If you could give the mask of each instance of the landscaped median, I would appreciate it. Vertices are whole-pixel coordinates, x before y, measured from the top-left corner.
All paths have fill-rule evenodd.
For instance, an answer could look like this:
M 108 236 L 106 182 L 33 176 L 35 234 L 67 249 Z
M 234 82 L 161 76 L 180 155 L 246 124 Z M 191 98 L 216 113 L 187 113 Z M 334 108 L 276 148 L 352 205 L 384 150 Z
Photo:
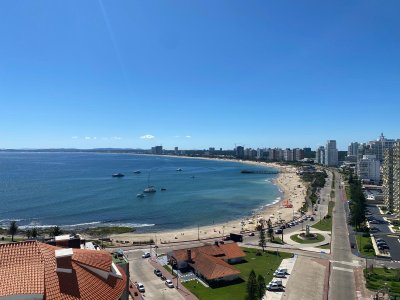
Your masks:
M 331 201 L 330 201 L 328 205 L 328 214 L 321 220 L 317 223 L 311 226 L 314 228 L 323 231 L 331 231 L 332 229 L 332 211 L 335 204 L 335 202 Z
M 357 244 L 359 252 L 363 255 L 368 257 L 375 256 L 375 253 L 374 248 L 372 244 L 371 237 L 370 238 L 369 234 L 361 235 L 357 234 L 356 237 Z
M 372 268 L 364 269 L 364 275 L 366 279 L 366 287 L 370 290 L 374 291 L 378 291 L 382 289 L 390 289 L 390 295 L 393 296 L 400 297 L 400 269 L 390 269 L 385 267 L 383 268 L 376 268 Z
M 241 299 L 245 299 L 246 295 L 246 287 L 250 272 L 254 270 L 257 275 L 262 275 L 266 283 L 268 283 L 272 280 L 274 271 L 280 266 L 282 259 L 292 257 L 292 254 L 280 252 L 267 252 L 262 253 L 260 249 L 242 248 L 246 255 L 244 263 L 235 264 L 234 266 L 241 272 L 240 276 L 240 280 L 229 285 L 211 288 L 207 288 L 196 280 L 183 283 L 183 285 L 199 298 L 201 300 L 222 300 Z M 261 253 L 263 255 L 257 255 L 257 253 Z

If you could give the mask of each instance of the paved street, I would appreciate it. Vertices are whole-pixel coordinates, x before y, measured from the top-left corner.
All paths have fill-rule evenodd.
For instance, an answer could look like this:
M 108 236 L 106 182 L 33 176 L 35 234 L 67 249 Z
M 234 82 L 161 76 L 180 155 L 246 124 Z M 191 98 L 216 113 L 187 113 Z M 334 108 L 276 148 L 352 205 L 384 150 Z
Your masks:
M 348 237 L 348 231 L 344 208 L 345 202 L 342 194 L 343 190 L 338 188 L 341 181 L 339 175 L 336 171 L 335 186 L 335 206 L 333 212 L 333 226 L 331 250 L 332 252 L 332 259 L 329 289 L 329 300 L 356 299 L 355 283 L 353 271 L 353 268 L 359 265 L 359 260 L 355 259 L 350 249 L 350 245 Z
M 133 250 L 135 251 L 125 252 L 130 264 L 130 270 L 131 278 L 132 282 L 141 282 L 145 287 L 144 299 L 161 300 L 174 300 L 185 299 L 180 294 L 175 288 L 168 288 L 162 280 L 153 273 L 154 269 L 147 259 L 142 258 L 143 251 L 137 250 Z M 165 274 L 167 273 L 165 269 L 159 269 Z

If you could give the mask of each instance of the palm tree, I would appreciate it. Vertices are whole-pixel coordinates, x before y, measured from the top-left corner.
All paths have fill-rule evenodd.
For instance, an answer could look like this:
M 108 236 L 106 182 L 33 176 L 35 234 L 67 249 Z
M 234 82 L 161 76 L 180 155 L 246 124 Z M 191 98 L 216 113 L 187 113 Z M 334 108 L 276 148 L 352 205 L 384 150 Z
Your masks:
M 14 236 L 17 232 L 18 231 L 18 227 L 16 221 L 11 221 L 10 224 L 8 231 L 8 232 L 12 237 L 12 242 L 14 242 Z

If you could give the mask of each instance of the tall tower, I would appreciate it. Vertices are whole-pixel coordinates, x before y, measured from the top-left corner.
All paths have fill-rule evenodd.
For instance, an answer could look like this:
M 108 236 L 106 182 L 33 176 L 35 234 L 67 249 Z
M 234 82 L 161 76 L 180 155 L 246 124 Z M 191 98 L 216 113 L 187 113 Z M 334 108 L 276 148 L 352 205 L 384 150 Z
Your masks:
M 386 207 L 389 211 L 393 211 L 394 209 L 393 188 L 393 149 L 386 149 L 384 155 L 383 174 L 383 185 L 384 203 Z
M 325 165 L 330 166 L 337 166 L 338 164 L 338 151 L 336 147 L 336 140 L 328 140 L 326 145 L 325 152 Z
M 394 144 L 393 151 L 393 195 L 394 205 L 394 209 L 398 214 L 400 211 L 400 141 L 398 141 L 398 142 Z

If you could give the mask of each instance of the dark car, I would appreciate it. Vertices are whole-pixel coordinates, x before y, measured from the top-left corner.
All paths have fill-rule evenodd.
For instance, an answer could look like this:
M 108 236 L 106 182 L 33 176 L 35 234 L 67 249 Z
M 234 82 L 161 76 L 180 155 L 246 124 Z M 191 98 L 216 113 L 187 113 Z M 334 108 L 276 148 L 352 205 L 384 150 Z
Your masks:
M 162 273 L 159 269 L 155 269 L 154 272 L 155 275 L 159 277 L 163 276 L 162 275 Z
M 282 234 L 283 230 L 281 229 L 276 229 L 275 232 L 275 234 Z
M 280 229 L 285 229 L 286 227 L 286 225 L 284 224 L 280 226 Z

